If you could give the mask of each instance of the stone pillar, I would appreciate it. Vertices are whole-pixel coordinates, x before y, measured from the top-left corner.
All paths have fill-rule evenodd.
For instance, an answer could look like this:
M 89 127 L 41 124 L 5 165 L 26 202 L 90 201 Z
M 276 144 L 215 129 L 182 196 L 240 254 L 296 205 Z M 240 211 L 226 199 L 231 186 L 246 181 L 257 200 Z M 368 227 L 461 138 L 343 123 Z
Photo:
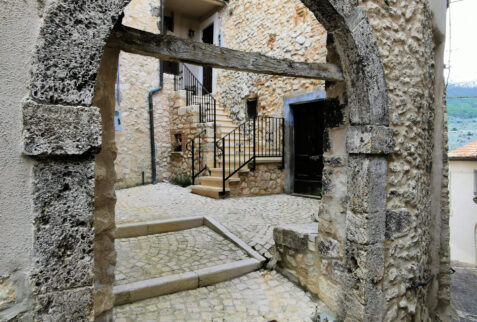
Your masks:
M 116 253 L 114 249 L 115 211 L 116 200 L 114 186 L 116 176 L 114 167 L 117 151 L 115 143 L 114 115 L 115 105 L 115 85 L 119 54 L 119 50 L 105 47 L 98 74 L 93 104 L 99 107 L 102 119 L 102 146 L 101 151 L 95 158 L 95 190 L 94 227 L 95 231 L 94 248 L 94 284 L 95 288 L 94 305 L 95 316 L 97 321 L 112 321 L 112 311 L 114 299 L 112 291 L 112 286 L 115 280 L 114 269 L 116 262 Z
M 47 320 L 62 321 L 73 320 L 78 321 L 91 320 L 93 316 L 93 243 L 94 236 L 93 223 L 94 169 L 94 153 L 98 152 L 101 144 L 101 122 L 99 110 L 94 107 L 69 106 L 42 104 L 27 100 L 23 109 L 24 134 L 24 153 L 37 160 L 33 173 L 34 241 L 33 248 L 35 261 L 32 276 L 32 281 L 37 302 L 35 309 L 35 320 L 40 321 Z

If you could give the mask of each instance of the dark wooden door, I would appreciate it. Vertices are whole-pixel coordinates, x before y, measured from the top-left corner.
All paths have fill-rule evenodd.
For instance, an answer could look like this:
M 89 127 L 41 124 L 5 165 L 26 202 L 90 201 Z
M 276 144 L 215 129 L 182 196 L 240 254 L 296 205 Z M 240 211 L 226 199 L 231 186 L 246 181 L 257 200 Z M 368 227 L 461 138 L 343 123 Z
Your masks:
M 204 66 L 203 69 L 203 76 L 202 83 L 203 85 L 209 93 L 212 93 L 212 69 L 213 68 Z M 203 31 L 202 38 L 202 42 L 205 43 L 209 44 L 213 44 L 214 28 L 214 24 L 211 24 L 211 25 L 204 29 Z
M 294 193 L 314 195 L 321 195 L 323 166 L 323 142 L 324 132 L 323 109 L 319 102 L 298 105 L 295 105 L 293 109 L 294 119 L 295 154 Z

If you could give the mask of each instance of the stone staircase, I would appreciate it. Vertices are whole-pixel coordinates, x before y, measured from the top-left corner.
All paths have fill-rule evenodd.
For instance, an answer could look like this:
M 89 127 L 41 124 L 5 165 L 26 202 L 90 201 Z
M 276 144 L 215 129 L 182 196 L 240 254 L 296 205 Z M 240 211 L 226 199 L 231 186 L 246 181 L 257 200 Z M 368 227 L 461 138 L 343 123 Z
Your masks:
M 247 175 L 253 168 L 253 162 L 245 163 L 254 156 L 253 147 L 253 137 L 251 133 L 246 134 L 245 127 L 243 131 L 237 131 L 239 127 L 245 125 L 236 126 L 231 119 L 221 107 L 217 107 L 217 130 L 216 141 L 221 139 L 226 135 L 234 131 L 233 140 L 225 140 L 224 147 L 226 151 L 225 170 L 222 158 L 218 157 L 216 167 L 214 167 L 213 158 L 213 152 L 209 154 L 207 161 L 208 170 L 205 175 L 199 177 L 200 184 L 191 186 L 192 192 L 200 195 L 217 199 L 226 197 L 230 195 L 231 189 L 239 185 L 242 180 L 246 180 Z M 256 147 L 256 158 L 255 163 L 273 163 L 282 164 L 282 157 L 264 157 L 260 156 L 260 152 L 267 143 L 262 140 L 257 140 Z M 234 172 L 243 165 L 243 167 L 231 176 L 225 183 L 225 192 L 223 186 L 223 178 Z M 268 154 L 275 152 L 275 150 L 268 148 L 267 151 Z
M 283 147 L 278 142 L 283 139 L 283 119 L 277 118 L 260 117 L 253 120 L 248 120 L 240 125 L 236 125 L 222 106 L 219 106 L 213 97 L 193 75 L 187 67 L 183 66 L 180 76 L 175 79 L 175 88 L 185 100 L 187 106 L 180 109 L 179 115 L 187 114 L 191 116 L 182 121 L 195 131 L 189 134 L 189 141 L 186 146 L 192 156 L 191 164 L 192 175 L 200 184 L 191 186 L 192 193 L 213 198 L 223 198 L 230 195 L 231 189 L 240 184 L 241 180 L 246 180 L 247 175 L 256 163 L 283 163 Z M 226 155 L 225 162 L 220 156 L 217 148 L 217 157 L 214 161 L 214 149 L 216 142 L 224 138 L 222 151 Z M 214 106 L 215 108 L 215 132 L 214 129 Z M 261 126 L 255 123 L 260 118 Z M 272 147 L 270 142 L 275 142 Z M 249 161 L 254 157 L 254 162 Z M 226 179 L 224 187 L 224 175 Z M 276 135 L 279 131 L 281 136 Z

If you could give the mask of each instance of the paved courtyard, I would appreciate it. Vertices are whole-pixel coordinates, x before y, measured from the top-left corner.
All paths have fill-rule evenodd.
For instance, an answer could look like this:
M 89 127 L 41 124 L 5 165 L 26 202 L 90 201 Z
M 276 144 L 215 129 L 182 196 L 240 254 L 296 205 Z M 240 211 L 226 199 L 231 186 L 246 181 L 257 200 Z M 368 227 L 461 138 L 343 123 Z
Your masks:
M 323 308 L 323 304 L 316 301 L 301 289 L 276 272 L 257 271 L 238 278 L 211 286 L 145 300 L 131 304 L 114 308 L 115 322 L 121 322 L 140 321 L 144 322 L 153 321 L 260 321 L 311 321 L 317 307 L 320 312 Z
M 452 299 L 452 305 L 453 321 L 465 322 L 470 321 L 477 321 L 477 267 L 454 267 L 455 273 L 451 277 L 452 281 L 451 285 Z
M 116 321 L 237 321 L 311 321 L 316 310 L 323 311 L 323 304 L 276 272 L 261 270 L 225 282 L 210 286 L 149 299 L 114 308 Z M 318 212 L 320 200 L 283 195 L 278 195 L 217 200 L 193 194 L 188 189 L 165 183 L 117 190 L 116 220 L 118 224 L 204 215 L 211 216 L 250 246 L 269 258 L 273 252 L 273 228 L 281 224 L 300 223 L 311 223 L 313 215 Z M 201 227 L 183 231 L 116 240 L 116 248 L 118 255 L 116 274 L 116 284 L 121 284 L 190 271 L 235 261 L 248 257 L 243 251 L 206 227 Z
M 136 187 L 117 191 L 116 220 L 117 224 L 184 217 L 208 215 L 212 217 L 249 245 L 269 259 L 273 244 L 273 228 L 282 224 L 303 224 L 312 222 L 312 215 L 318 212 L 320 200 L 305 198 L 281 194 L 277 195 L 239 198 L 233 198 L 217 200 L 193 194 L 188 189 L 166 183 Z
M 200 269 L 233 262 L 248 258 L 247 254 L 235 245 L 207 227 L 200 227 L 182 231 L 130 238 L 117 239 L 115 247 L 117 251 L 116 284 L 123 284 L 160 277 L 189 272 Z

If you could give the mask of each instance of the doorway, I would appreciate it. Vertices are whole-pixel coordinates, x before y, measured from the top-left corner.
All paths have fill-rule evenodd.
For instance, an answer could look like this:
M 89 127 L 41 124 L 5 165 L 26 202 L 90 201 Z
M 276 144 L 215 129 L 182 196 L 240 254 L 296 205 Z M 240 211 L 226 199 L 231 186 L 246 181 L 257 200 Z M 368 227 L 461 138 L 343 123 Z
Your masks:
M 324 118 L 324 109 L 322 105 L 325 101 L 317 101 L 293 106 L 294 126 L 294 193 L 310 195 L 321 196 L 322 192 L 322 177 L 324 165 L 323 158 Z
M 213 71 L 212 67 L 204 66 L 203 69 L 202 79 L 202 83 L 206 90 L 210 93 L 212 93 L 213 75 Z M 214 25 L 212 22 L 212 24 L 205 28 L 202 33 L 202 42 L 208 44 L 213 44 L 214 38 Z

